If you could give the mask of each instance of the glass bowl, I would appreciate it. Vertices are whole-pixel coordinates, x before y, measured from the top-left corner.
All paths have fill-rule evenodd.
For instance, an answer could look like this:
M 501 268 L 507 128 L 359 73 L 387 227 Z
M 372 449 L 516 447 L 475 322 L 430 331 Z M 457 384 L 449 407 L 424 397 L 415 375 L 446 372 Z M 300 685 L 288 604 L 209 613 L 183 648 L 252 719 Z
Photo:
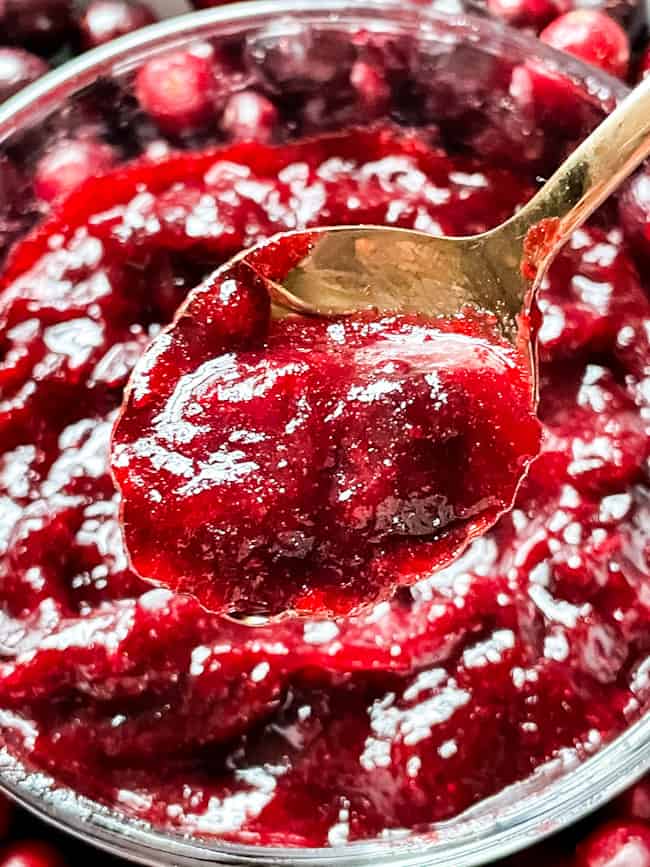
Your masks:
M 412 63 L 423 84 L 417 99 L 428 99 L 427 90 L 447 75 L 446 86 L 461 88 L 463 100 L 476 98 L 479 111 L 484 94 L 481 79 L 486 69 L 500 63 L 505 70 L 523 62 L 569 79 L 581 106 L 570 129 L 552 115 L 545 119 L 545 143 L 539 156 L 540 175 L 550 171 L 579 137 L 628 92 L 626 86 L 603 73 L 488 19 L 468 15 L 451 0 L 445 0 L 446 10 L 411 6 L 395 0 L 310 0 L 307 10 L 303 0 L 261 0 L 187 15 L 152 26 L 80 57 L 36 82 L 0 108 L 0 148 L 30 174 L 38 156 L 53 140 L 83 124 L 89 102 L 103 107 L 108 133 L 112 117 L 122 133 L 130 129 L 123 155 L 131 158 L 148 148 L 156 137 L 146 125 L 138 127 L 137 106 L 128 100 L 111 106 L 113 94 L 127 90 L 135 70 L 151 56 L 200 40 L 227 42 L 268 38 L 270 25 L 273 39 L 294 40 L 304 27 L 338 33 L 344 43 L 360 30 L 411 40 Z M 528 846 L 594 810 L 640 777 L 650 766 L 650 714 L 583 763 L 556 759 L 525 780 L 427 832 L 319 849 L 257 847 L 197 838 L 154 827 L 87 799 L 23 763 L 5 746 L 0 752 L 0 788 L 42 818 L 95 845 L 142 864 L 193 867 L 206 864 L 345 865 L 393 865 L 397 867 L 467 867 L 488 862 Z M 331 129 L 347 121 L 343 94 L 339 113 L 321 112 L 313 123 L 318 127 Z M 450 91 L 445 98 L 428 101 L 431 122 L 449 121 Z M 488 144 L 490 124 L 508 125 L 508 110 L 483 118 L 481 143 Z M 408 123 L 413 94 L 394 99 L 393 116 Z M 40 213 L 22 200 L 23 220 L 12 237 L 23 234 Z M 514 131 L 511 159 L 519 157 L 521 117 L 509 118 Z M 174 147 L 192 146 L 195 141 L 174 141 Z M 463 140 L 463 146 L 471 148 L 477 141 Z

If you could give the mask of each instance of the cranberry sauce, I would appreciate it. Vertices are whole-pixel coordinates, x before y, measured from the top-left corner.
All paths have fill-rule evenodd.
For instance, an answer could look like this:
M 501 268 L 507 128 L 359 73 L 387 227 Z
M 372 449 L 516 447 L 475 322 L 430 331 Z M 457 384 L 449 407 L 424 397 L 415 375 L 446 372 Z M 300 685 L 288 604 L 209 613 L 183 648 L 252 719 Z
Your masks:
M 125 406 L 115 430 L 112 467 L 122 495 L 122 515 L 129 558 L 140 575 L 179 591 L 193 593 L 210 611 L 277 615 L 289 610 L 321 616 L 346 614 L 392 595 L 398 586 L 414 582 L 444 565 L 513 503 L 516 487 L 540 442 L 525 359 L 500 335 L 493 319 L 475 310 L 447 319 L 376 314 L 328 320 L 289 316 L 272 320 L 266 279 L 281 281 L 304 256 L 306 235 L 261 247 L 254 255 L 215 274 L 191 293 L 170 327 L 152 341 L 129 384 Z
M 3 738 L 12 750 L 57 779 L 133 815 L 189 832 L 278 845 L 320 845 L 370 837 L 452 816 L 556 756 L 587 755 L 637 717 L 648 701 L 650 496 L 647 484 L 650 303 L 620 229 L 603 224 L 577 232 L 555 264 L 541 294 L 541 447 L 512 510 L 454 564 L 355 618 L 290 620 L 257 629 L 207 614 L 192 597 L 151 587 L 129 569 L 118 521 L 119 499 L 108 465 L 109 439 L 130 371 L 191 288 L 237 250 L 279 230 L 323 223 L 387 223 L 458 234 L 475 232 L 500 222 L 531 194 L 532 178 L 467 157 L 448 155 L 422 135 L 385 127 L 271 147 L 243 144 L 212 152 L 174 155 L 109 171 L 72 194 L 9 258 L 0 305 L 2 359 L 0 369 L 0 580 L 2 584 L 0 699 Z M 265 336 L 270 352 L 315 345 L 339 374 L 328 324 L 306 328 L 290 322 L 273 324 Z M 371 322 L 346 325 L 345 354 L 355 355 L 371 344 Z M 147 549 L 168 549 L 170 524 L 159 526 L 150 503 L 141 507 L 152 517 Z M 413 321 L 380 320 L 380 340 L 393 333 L 417 334 Z M 225 326 L 257 328 L 256 319 L 238 321 L 234 305 Z M 195 516 L 179 501 L 179 521 L 191 531 Z M 220 430 L 229 431 L 234 406 L 225 406 Z M 323 376 L 313 387 L 336 389 L 339 381 Z M 366 409 L 350 421 L 368 425 Z M 236 368 L 233 388 L 244 382 Z

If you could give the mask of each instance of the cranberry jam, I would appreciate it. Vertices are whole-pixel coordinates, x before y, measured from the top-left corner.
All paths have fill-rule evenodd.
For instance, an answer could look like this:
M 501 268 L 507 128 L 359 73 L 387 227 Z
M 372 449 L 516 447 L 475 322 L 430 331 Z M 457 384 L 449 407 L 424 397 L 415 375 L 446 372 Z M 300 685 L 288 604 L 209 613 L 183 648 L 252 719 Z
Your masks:
M 533 391 L 524 358 L 500 335 L 495 320 L 470 308 L 449 319 L 383 313 L 331 319 L 288 316 L 272 319 L 266 280 L 282 281 L 315 242 L 307 234 L 272 243 L 212 276 L 191 293 L 170 327 L 152 341 L 134 372 L 113 438 L 112 469 L 122 495 L 122 517 L 131 563 L 142 577 L 196 596 L 209 611 L 280 615 L 288 610 L 320 616 L 348 614 L 393 595 L 396 588 L 435 572 L 510 506 L 522 474 L 539 445 L 539 425 L 533 414 Z
M 555 758 L 582 759 L 629 726 L 648 704 L 650 505 L 648 466 L 650 300 L 638 267 L 647 239 L 633 210 L 624 213 L 625 235 L 611 206 L 573 237 L 554 264 L 541 292 L 541 445 L 513 507 L 453 565 L 430 573 L 354 617 L 289 619 L 258 628 L 207 612 L 194 596 L 149 585 L 130 567 L 120 525 L 121 500 L 110 468 L 109 445 L 130 374 L 153 340 L 169 334 L 171 353 L 151 366 L 157 381 L 143 404 L 159 447 L 153 414 L 170 409 L 169 396 L 207 354 L 235 365 L 219 382 L 221 392 L 243 390 L 242 353 L 268 353 L 264 373 L 271 377 L 303 347 L 307 358 L 292 395 L 323 394 L 315 422 L 336 390 L 366 384 L 354 359 L 395 335 L 424 353 L 434 323 L 394 317 L 316 324 L 267 320 L 263 293 L 251 305 L 250 282 L 217 297 L 210 273 L 240 249 L 281 230 L 335 223 L 384 223 L 449 234 L 470 234 L 500 223 L 530 196 L 543 170 L 545 148 L 567 143 L 543 135 L 543 118 L 554 116 L 578 136 L 584 116 L 569 85 L 531 66 L 477 77 L 485 92 L 463 90 L 466 112 L 441 84 L 425 105 L 442 121 L 438 129 L 411 115 L 403 87 L 402 113 L 360 129 L 337 116 L 342 133 L 313 135 L 319 95 L 299 93 L 300 138 L 278 145 L 244 142 L 150 156 L 112 169 L 112 160 L 68 195 L 45 184 L 50 214 L 7 258 L 0 297 L 0 583 L 0 719 L 7 748 L 57 780 L 128 814 L 187 833 L 276 846 L 321 846 L 422 828 L 455 815 Z M 146 426 L 129 429 L 136 405 L 129 402 L 116 431 L 115 471 L 122 486 L 133 561 L 173 569 L 180 532 L 194 540 L 202 519 L 185 501 L 139 501 L 122 474 L 120 448 L 136 451 Z M 268 401 L 218 402 L 224 413 L 194 416 L 189 401 L 177 405 L 183 423 L 208 424 L 207 437 L 229 437 L 268 420 Z M 166 327 L 190 292 L 186 313 L 201 295 L 196 286 L 208 287 L 209 302 L 223 304 L 223 318 L 200 317 L 187 357 Z M 366 404 L 348 422 L 365 427 L 366 438 L 388 434 L 378 456 L 402 444 L 382 415 L 376 425 Z M 341 553 L 349 516 L 344 502 L 317 528 L 323 539 L 331 526 Z M 275 65 L 263 98 L 274 104 L 273 125 L 290 110 L 276 95 L 285 86 Z M 344 450 L 339 470 L 361 479 L 366 455 Z M 287 444 L 307 467 L 315 466 L 298 431 L 287 432 Z M 530 419 L 516 427 L 530 455 L 536 434 Z M 320 63 L 318 88 L 337 87 L 337 73 Z M 143 453 L 134 468 L 151 480 L 156 455 Z M 416 401 L 404 424 L 423 423 L 430 389 L 419 413 Z M 457 75 L 468 62 L 466 48 L 446 60 Z M 493 471 L 504 471 L 500 457 L 509 437 L 498 436 Z M 425 553 L 427 541 L 408 538 L 409 557 Z M 495 122 L 487 129 L 477 121 L 477 99 Z M 244 455 L 269 459 L 259 444 L 244 442 Z M 271 511 L 288 505 L 263 487 Z M 481 410 L 494 419 L 492 384 Z M 227 519 L 240 527 L 247 502 Z M 373 487 L 358 491 L 373 510 Z M 170 106 L 156 112 L 168 130 Z M 402 86 L 385 71 L 393 94 Z M 187 457 L 182 443 L 169 460 Z M 284 392 L 277 412 L 289 410 Z

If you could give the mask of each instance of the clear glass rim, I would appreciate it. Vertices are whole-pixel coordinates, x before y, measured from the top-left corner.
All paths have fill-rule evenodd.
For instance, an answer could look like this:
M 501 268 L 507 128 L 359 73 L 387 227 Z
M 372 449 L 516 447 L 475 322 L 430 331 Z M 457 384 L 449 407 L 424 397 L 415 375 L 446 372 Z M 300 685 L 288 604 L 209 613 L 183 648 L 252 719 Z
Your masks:
M 0 789 L 41 818 L 112 853 L 143 864 L 182 867 L 269 864 L 325 866 L 335 863 L 353 867 L 370 863 L 406 867 L 468 867 L 501 858 L 559 830 L 607 802 L 650 768 L 650 713 L 593 756 L 546 786 L 541 793 L 526 792 L 530 779 L 511 788 L 510 806 L 500 812 L 498 819 L 485 820 L 486 801 L 454 824 L 453 831 L 441 824 L 434 831 L 398 839 L 361 841 L 333 848 L 287 848 L 238 844 L 216 839 L 196 839 L 171 831 L 154 829 L 145 822 L 129 818 L 64 787 L 56 786 L 49 776 L 29 770 L 5 747 L 0 750 Z M 50 113 L 58 103 L 94 82 L 104 71 L 115 75 L 135 67 L 144 53 L 167 50 L 220 24 L 224 34 L 280 18 L 350 25 L 360 21 L 369 30 L 376 23 L 418 26 L 420 35 L 447 28 L 469 34 L 479 45 L 483 38 L 515 49 L 521 57 L 531 56 L 575 79 L 595 99 L 620 101 L 629 91 L 623 83 L 498 22 L 457 12 L 445 14 L 418 6 L 410 7 L 398 0 L 311 0 L 307 11 L 302 0 L 251 0 L 178 16 L 143 29 L 80 56 L 35 82 L 0 106 L 0 144 L 31 123 Z

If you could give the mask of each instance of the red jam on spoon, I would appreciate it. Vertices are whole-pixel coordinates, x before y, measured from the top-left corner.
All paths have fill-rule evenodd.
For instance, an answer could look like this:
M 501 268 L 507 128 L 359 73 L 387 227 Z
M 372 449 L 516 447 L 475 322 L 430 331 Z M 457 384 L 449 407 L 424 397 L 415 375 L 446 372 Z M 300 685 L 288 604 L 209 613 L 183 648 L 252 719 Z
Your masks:
M 464 315 L 448 319 L 380 313 L 334 318 L 272 317 L 264 277 L 279 281 L 308 251 L 291 247 L 296 238 L 263 247 L 255 257 L 219 270 L 191 293 L 172 324 L 151 343 L 134 372 L 113 438 L 112 468 L 122 494 L 123 529 L 132 564 L 140 576 L 196 597 L 208 610 L 231 613 L 277 615 L 287 611 L 340 616 L 391 596 L 398 586 L 410 584 L 446 564 L 511 505 L 522 474 L 539 447 L 539 424 L 534 414 L 526 364 L 488 316 L 468 308 Z

